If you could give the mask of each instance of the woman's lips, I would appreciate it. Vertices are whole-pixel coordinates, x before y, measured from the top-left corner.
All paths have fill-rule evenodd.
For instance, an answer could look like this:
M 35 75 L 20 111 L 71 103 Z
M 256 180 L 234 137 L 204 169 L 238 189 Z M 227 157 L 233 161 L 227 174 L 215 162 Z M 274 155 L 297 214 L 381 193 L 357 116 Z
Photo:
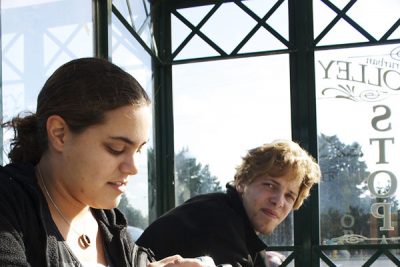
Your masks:
M 116 190 L 122 193 L 124 193 L 127 185 L 127 182 L 123 181 L 116 181 L 112 182 L 108 182 L 109 186 L 110 185 Z

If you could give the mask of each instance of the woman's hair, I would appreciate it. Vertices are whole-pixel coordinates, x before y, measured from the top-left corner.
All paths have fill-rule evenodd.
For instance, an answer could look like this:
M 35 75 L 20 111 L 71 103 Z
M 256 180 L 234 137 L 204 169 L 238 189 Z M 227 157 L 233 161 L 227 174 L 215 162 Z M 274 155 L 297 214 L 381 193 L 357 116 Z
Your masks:
M 13 128 L 15 137 L 11 140 L 9 156 L 11 162 L 17 162 L 37 164 L 42 156 L 43 152 L 47 150 L 48 144 L 46 124 L 50 115 L 59 115 L 64 119 L 73 133 L 82 133 L 87 127 L 103 123 L 105 116 L 105 112 L 127 105 L 143 106 L 150 104 L 150 100 L 146 92 L 132 76 L 117 66 L 104 59 L 94 58 L 82 58 L 68 62 L 57 69 L 49 78 L 44 85 L 37 98 L 37 111 L 24 116 L 17 116 L 10 121 L 2 124 L 3 127 Z
M 311 156 L 296 143 L 289 140 L 278 140 L 271 143 L 249 150 L 247 154 L 243 157 L 243 161 L 236 169 L 234 180 L 235 185 L 252 183 L 256 178 L 264 175 L 268 175 L 272 177 L 279 177 L 285 175 L 291 170 L 293 174 L 293 180 L 301 180 L 302 182 L 300 187 L 299 194 L 294 204 L 294 209 L 298 209 L 302 204 L 305 198 L 309 196 L 310 189 L 314 184 L 319 182 L 321 175 L 320 168 L 312 156 Z

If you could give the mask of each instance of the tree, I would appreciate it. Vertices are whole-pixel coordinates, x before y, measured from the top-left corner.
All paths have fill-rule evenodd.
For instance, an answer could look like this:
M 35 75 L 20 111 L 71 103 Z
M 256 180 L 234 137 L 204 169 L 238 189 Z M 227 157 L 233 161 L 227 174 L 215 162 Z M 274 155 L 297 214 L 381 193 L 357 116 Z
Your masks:
M 359 198 L 366 191 L 359 186 L 368 178 L 369 174 L 366 163 L 360 159 L 363 155 L 361 147 L 357 142 L 350 145 L 346 145 L 339 140 L 336 135 L 332 136 L 328 136 L 321 134 L 318 139 L 319 147 L 319 163 L 323 175 L 320 187 L 320 209 L 327 212 L 330 208 L 337 209 L 341 212 L 348 212 L 350 206 L 355 205 L 359 207 L 364 211 L 369 210 L 370 205 L 369 201 L 365 201 L 365 198 Z
M 209 169 L 209 165 L 204 165 L 204 166 L 200 163 L 193 157 L 189 155 L 189 148 L 183 148 L 175 157 L 176 186 L 176 195 L 177 203 L 179 204 L 192 197 L 197 195 L 212 192 L 221 191 L 222 189 L 217 177 L 212 175 Z
M 124 193 L 121 198 L 121 200 L 118 206 L 118 208 L 125 216 L 128 222 L 128 225 L 134 226 L 139 228 L 144 229 L 147 227 L 148 223 L 148 218 L 142 215 L 142 213 L 138 210 L 133 207 L 129 202 L 128 198 L 127 198 Z
M 322 177 L 320 187 L 320 212 L 321 234 L 322 241 L 328 239 L 341 236 L 347 233 L 351 233 L 369 236 L 369 213 L 371 202 L 369 198 L 362 197 L 367 189 L 363 186 L 369 175 L 366 163 L 360 159 L 363 155 L 361 147 L 358 143 L 347 145 L 341 142 L 336 135 L 332 136 L 328 136 L 321 134 L 318 139 L 319 145 L 319 163 L 322 173 Z

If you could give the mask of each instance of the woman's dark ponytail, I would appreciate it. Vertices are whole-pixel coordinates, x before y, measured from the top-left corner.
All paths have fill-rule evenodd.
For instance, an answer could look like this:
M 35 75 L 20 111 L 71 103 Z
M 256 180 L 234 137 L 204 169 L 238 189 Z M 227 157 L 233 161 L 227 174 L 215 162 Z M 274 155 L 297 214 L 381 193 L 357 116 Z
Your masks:
M 15 117 L 11 120 L 2 124 L 2 128 L 12 128 L 14 132 L 14 137 L 10 141 L 10 150 L 8 156 L 11 162 L 30 163 L 36 165 L 39 161 L 41 157 L 43 150 L 40 146 L 41 140 L 38 139 L 40 135 L 38 133 L 38 123 L 37 119 L 36 114 L 31 113 L 23 117 L 19 116 Z

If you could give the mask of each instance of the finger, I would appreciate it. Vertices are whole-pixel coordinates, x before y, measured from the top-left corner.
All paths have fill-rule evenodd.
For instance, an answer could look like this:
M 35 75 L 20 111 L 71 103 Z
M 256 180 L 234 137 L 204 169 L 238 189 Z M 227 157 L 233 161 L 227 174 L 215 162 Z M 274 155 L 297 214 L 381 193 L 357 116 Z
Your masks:
M 184 259 L 179 255 L 173 255 L 168 257 L 167 257 L 159 261 L 161 263 L 165 263 L 165 264 L 173 262 L 176 262 L 182 259 Z
M 172 263 L 168 263 L 166 267 L 206 267 L 206 265 L 202 263 L 199 259 L 189 258 L 182 258 L 184 259 L 179 259 L 175 261 Z
M 165 266 L 169 264 L 172 264 L 176 262 L 178 262 L 183 258 L 179 255 L 175 255 L 171 256 L 164 258 L 159 261 L 153 262 L 147 265 L 149 266 L 146 267 L 161 267 Z

